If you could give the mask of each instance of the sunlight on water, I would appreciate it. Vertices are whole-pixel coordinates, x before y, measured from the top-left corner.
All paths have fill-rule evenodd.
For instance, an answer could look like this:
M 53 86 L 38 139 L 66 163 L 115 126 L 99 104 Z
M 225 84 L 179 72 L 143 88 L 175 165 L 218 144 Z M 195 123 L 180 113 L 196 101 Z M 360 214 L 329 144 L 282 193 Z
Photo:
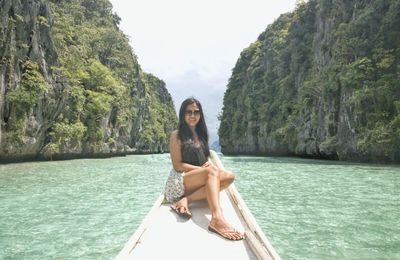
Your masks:
M 49 162 L 40 162 L 0 165 L 0 258 L 25 259 L 80 259 L 84 258 L 103 259 L 113 258 L 129 239 L 162 191 L 170 166 L 169 154 L 156 155 L 141 155 L 103 159 L 89 159 Z M 400 194 L 400 167 L 345 163 L 285 158 L 239 157 L 221 157 L 225 167 L 237 173 L 236 186 L 270 241 L 283 259 L 400 259 Z

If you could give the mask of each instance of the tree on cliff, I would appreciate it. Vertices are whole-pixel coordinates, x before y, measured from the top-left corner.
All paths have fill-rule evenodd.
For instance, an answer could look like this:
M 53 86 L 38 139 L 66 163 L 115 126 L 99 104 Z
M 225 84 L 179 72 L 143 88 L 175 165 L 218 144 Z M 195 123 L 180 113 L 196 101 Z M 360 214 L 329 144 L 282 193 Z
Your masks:
M 260 35 L 257 41 L 242 52 L 232 72 L 224 98 L 224 104 L 219 132 L 222 152 L 229 153 L 294 154 L 304 156 L 350 160 L 400 162 L 400 2 L 394 0 L 388 1 L 384 0 L 370 1 L 363 0 L 353 1 L 311 0 L 299 3 L 292 13 L 283 14 Z

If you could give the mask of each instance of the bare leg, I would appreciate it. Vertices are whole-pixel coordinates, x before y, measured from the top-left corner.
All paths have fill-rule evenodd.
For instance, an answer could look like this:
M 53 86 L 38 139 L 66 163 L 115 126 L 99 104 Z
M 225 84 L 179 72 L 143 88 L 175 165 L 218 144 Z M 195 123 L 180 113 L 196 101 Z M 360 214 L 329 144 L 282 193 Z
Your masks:
M 208 176 L 205 187 L 207 200 L 211 211 L 212 213 L 212 219 L 217 218 L 222 218 L 222 214 L 220 206 L 219 194 L 220 190 L 220 184 L 218 172 L 213 170 L 208 175 Z
M 207 199 L 206 188 L 205 184 L 202 186 L 194 191 L 187 190 L 189 188 L 186 188 L 186 192 L 185 196 L 179 201 L 175 204 L 175 205 L 181 213 L 187 212 L 191 214 L 188 208 L 189 204 L 195 201 L 203 200 Z M 221 191 L 226 188 L 234 181 L 235 177 L 235 176 L 232 172 L 226 171 L 220 171 L 219 173 L 220 187 L 220 191 Z
M 212 217 L 210 222 L 210 226 L 214 229 L 218 230 L 226 237 L 230 239 L 238 240 L 242 238 L 241 234 L 237 232 L 228 224 L 223 215 L 220 206 L 220 201 L 219 194 L 220 190 L 219 171 L 211 171 L 208 176 L 208 179 L 206 183 L 206 190 L 207 198 L 210 209 L 212 213 Z
M 185 197 L 187 198 L 187 203 L 189 204 L 195 201 L 203 200 L 207 199 L 206 188 L 206 186 L 204 185 L 195 191 Z M 234 180 L 234 175 L 232 174 L 224 174 L 227 176 L 224 178 L 220 177 L 220 191 L 221 191 L 227 188 Z
M 235 240 L 244 238 L 242 234 L 234 230 L 230 224 L 226 221 L 222 213 L 220 206 L 219 196 L 219 192 L 221 188 L 220 183 L 220 177 L 224 172 L 219 170 L 212 166 L 204 168 L 198 169 L 189 172 L 185 174 L 184 181 L 185 189 L 188 193 L 192 192 L 194 193 L 190 195 L 192 200 L 204 198 L 204 191 L 212 214 L 212 218 L 209 225 L 220 233 L 226 238 Z M 176 204 L 184 204 L 188 205 L 188 198 L 184 197 L 184 198 Z

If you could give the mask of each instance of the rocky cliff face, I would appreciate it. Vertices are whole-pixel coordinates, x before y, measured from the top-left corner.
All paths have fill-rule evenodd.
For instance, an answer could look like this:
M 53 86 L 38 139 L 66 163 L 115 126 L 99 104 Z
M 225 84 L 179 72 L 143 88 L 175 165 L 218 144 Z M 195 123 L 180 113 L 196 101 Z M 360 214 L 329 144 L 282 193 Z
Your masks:
M 155 77 L 142 71 L 125 35 L 118 28 L 119 17 L 112 13 L 111 4 L 107 1 L 93 1 L 87 0 L 68 2 L 32 0 L 28 1 L 14 0 L 5 0 L 0 2 L 0 136 L 0 160 L 10 160 L 42 158 L 65 158 L 85 156 L 104 156 L 134 152 L 167 152 L 167 135 L 176 125 L 177 120 L 172 99 L 163 82 Z
M 0 81 L 0 109 L 1 125 L 0 129 L 1 147 L 1 156 L 25 154 L 33 156 L 43 147 L 46 138 L 45 133 L 60 113 L 65 104 L 63 93 L 66 87 L 65 81 L 50 68 L 58 65 L 57 56 L 52 39 L 50 27 L 40 24 L 39 17 L 46 17 L 49 23 L 53 23 L 49 8 L 46 4 L 34 1 L 16 1 L 8 0 L 1 2 L 0 53 L 1 60 Z M 40 71 L 39 80 L 53 86 L 44 93 L 36 89 L 30 89 L 15 98 L 13 104 L 8 97 L 11 91 L 19 89 L 25 72 L 29 74 L 28 70 Z M 25 99 L 29 99 L 30 95 L 36 101 L 34 106 L 28 107 L 29 111 L 23 119 L 18 115 L 25 112 L 20 108 Z M 22 136 L 16 136 L 16 131 L 22 132 Z M 26 100 L 28 106 L 31 106 L 30 101 Z
M 224 99 L 224 105 L 219 133 L 222 151 L 229 154 L 244 153 L 278 155 L 296 155 L 308 157 L 375 162 L 400 162 L 400 87 L 399 82 L 400 26 L 400 4 L 396 1 L 350 1 L 311 0 L 306 3 L 299 4 L 294 12 L 283 15 L 263 32 L 256 42 L 242 52 L 230 79 Z

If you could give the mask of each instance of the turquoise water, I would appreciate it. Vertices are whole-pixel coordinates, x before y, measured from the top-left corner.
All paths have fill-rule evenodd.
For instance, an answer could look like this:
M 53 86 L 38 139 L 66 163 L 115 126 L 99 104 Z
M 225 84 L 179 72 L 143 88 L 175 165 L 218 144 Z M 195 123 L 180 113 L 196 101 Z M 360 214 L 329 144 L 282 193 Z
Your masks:
M 239 190 L 264 232 L 283 259 L 400 259 L 400 167 L 356 164 L 287 158 L 234 157 L 224 157 L 224 163 L 227 168 L 239 170 L 237 185 Z
M 136 229 L 162 191 L 166 166 L 170 163 L 167 155 L 132 156 L 107 159 L 95 159 L 15 164 L 0 166 L 0 258 L 21 259 L 109 259 L 116 255 Z
M 114 257 L 128 240 L 162 191 L 170 166 L 169 154 L 156 155 L 139 155 L 106 159 L 90 159 L 50 162 L 41 162 L 0 165 L 0 259 L 109 259 Z M 225 167 L 237 173 L 236 186 L 263 230 L 283 259 L 400 259 L 400 167 L 375 165 L 343 163 L 287 158 L 239 157 L 221 157 Z

